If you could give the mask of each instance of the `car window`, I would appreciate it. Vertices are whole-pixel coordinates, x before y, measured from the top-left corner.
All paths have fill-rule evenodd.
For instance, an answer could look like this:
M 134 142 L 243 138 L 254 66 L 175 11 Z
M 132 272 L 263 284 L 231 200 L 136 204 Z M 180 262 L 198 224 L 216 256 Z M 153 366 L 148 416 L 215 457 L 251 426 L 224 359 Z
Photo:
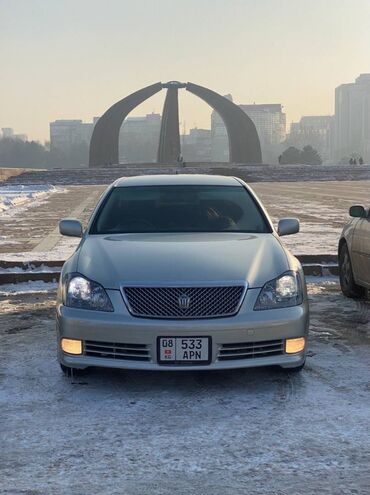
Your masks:
M 119 187 L 113 189 L 99 210 L 93 223 L 90 234 L 101 234 L 154 232 L 247 232 L 262 233 L 271 231 L 264 215 L 254 199 L 244 187 L 240 186 L 182 185 Z

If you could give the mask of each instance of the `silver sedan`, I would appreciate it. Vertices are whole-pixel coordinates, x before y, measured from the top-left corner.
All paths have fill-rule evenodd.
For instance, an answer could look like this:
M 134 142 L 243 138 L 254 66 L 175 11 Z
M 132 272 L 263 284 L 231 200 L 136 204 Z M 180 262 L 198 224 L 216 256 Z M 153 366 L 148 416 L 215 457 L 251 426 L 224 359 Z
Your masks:
M 362 205 L 355 205 L 350 208 L 349 212 L 351 219 L 344 227 L 340 238 L 338 250 L 340 280 L 342 291 L 347 297 L 356 298 L 360 298 L 369 295 L 370 287 L 370 209 Z
M 57 314 L 58 359 L 64 372 L 70 374 L 77 370 L 93 366 L 155 370 L 188 370 L 223 369 L 275 365 L 295 371 L 303 369 L 306 353 L 309 313 L 304 275 L 300 263 L 282 244 L 280 236 L 297 233 L 300 225 L 296 219 L 280 219 L 277 231 L 251 188 L 238 178 L 201 175 L 163 175 L 120 178 L 108 188 L 98 203 L 85 231 L 77 220 L 65 219 L 60 222 L 60 232 L 65 235 L 83 237 L 76 251 L 63 267 L 58 291 Z

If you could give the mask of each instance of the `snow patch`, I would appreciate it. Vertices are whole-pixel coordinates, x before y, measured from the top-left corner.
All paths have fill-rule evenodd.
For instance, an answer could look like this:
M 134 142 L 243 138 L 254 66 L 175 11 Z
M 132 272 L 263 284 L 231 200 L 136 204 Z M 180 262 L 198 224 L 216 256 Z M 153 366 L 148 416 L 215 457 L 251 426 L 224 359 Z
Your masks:
M 48 184 L 44 184 L 42 185 L 26 185 L 6 186 L 0 187 L 0 212 L 3 213 L 18 207 L 28 205 L 29 203 L 34 204 L 36 200 L 39 200 L 58 190 L 55 186 Z
M 42 265 L 35 267 L 31 265 L 30 267 L 13 266 L 13 267 L 4 268 L 0 266 L 0 274 L 19 273 L 52 273 L 57 272 L 61 270 L 62 264 L 59 267 L 55 266 L 50 266 L 42 264 Z
M 58 288 L 58 283 L 53 282 L 35 281 L 29 281 L 16 284 L 8 284 L 0 285 L 0 296 L 6 296 L 15 294 L 19 295 L 31 293 L 46 293 L 50 291 L 54 291 Z

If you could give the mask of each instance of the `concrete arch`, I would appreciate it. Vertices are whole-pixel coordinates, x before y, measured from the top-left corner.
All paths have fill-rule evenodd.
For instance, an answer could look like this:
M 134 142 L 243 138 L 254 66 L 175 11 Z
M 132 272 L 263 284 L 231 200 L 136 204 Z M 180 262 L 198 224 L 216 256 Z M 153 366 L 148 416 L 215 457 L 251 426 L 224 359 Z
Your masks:
M 262 156 L 260 143 L 256 128 L 252 120 L 235 104 L 226 98 L 213 91 L 201 86 L 188 82 L 185 89 L 202 99 L 216 111 L 221 117 L 224 122 L 228 134 L 229 144 L 230 163 L 262 163 Z
M 164 110 L 158 154 L 158 161 L 166 163 L 177 160 L 179 147 L 179 128 L 177 90 L 184 87 L 190 92 L 202 99 L 220 115 L 227 129 L 229 144 L 230 163 L 262 163 L 262 157 L 260 143 L 254 123 L 237 105 L 212 90 L 189 82 L 185 84 L 175 81 L 164 84 L 159 82 L 139 90 L 116 103 L 107 110 L 95 125 L 90 144 L 89 167 L 100 167 L 119 163 L 119 136 L 120 128 L 124 120 L 131 111 L 140 104 L 164 88 L 168 88 L 168 93 Z
M 159 82 L 139 90 L 135 92 L 111 106 L 99 119 L 94 128 L 90 143 L 89 162 L 89 167 L 99 167 L 119 163 L 119 132 L 123 121 L 132 110 L 144 101 L 158 92 L 162 89 L 162 84 Z
M 178 99 L 178 86 L 171 86 L 167 89 L 167 93 L 163 109 L 160 135 L 157 159 L 157 163 L 177 163 L 181 151 L 180 141 L 179 122 Z

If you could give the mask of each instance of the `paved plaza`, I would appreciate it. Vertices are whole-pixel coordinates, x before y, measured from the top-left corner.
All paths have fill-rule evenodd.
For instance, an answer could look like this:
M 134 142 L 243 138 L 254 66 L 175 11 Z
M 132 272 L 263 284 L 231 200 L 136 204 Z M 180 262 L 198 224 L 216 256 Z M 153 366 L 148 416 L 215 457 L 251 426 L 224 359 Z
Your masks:
M 338 238 L 343 225 L 348 218 L 348 208 L 353 204 L 361 203 L 370 205 L 370 181 L 342 181 L 338 182 L 280 182 L 276 183 L 264 182 L 251 184 L 275 222 L 279 218 L 293 216 L 301 220 L 301 232 L 297 235 L 284 238 L 284 242 L 291 248 L 294 254 L 336 254 Z M 24 259 L 38 258 L 39 253 L 47 253 L 48 259 L 64 259 L 70 255 L 79 240 L 62 239 L 58 232 L 58 221 L 65 217 L 74 217 L 79 219 L 86 225 L 93 208 L 101 194 L 105 189 L 106 185 L 92 185 L 64 186 L 58 185 L 55 191 L 42 200 L 19 207 L 21 209 L 5 212 L 0 218 L 0 258 L 10 258 L 18 253 L 28 252 Z

